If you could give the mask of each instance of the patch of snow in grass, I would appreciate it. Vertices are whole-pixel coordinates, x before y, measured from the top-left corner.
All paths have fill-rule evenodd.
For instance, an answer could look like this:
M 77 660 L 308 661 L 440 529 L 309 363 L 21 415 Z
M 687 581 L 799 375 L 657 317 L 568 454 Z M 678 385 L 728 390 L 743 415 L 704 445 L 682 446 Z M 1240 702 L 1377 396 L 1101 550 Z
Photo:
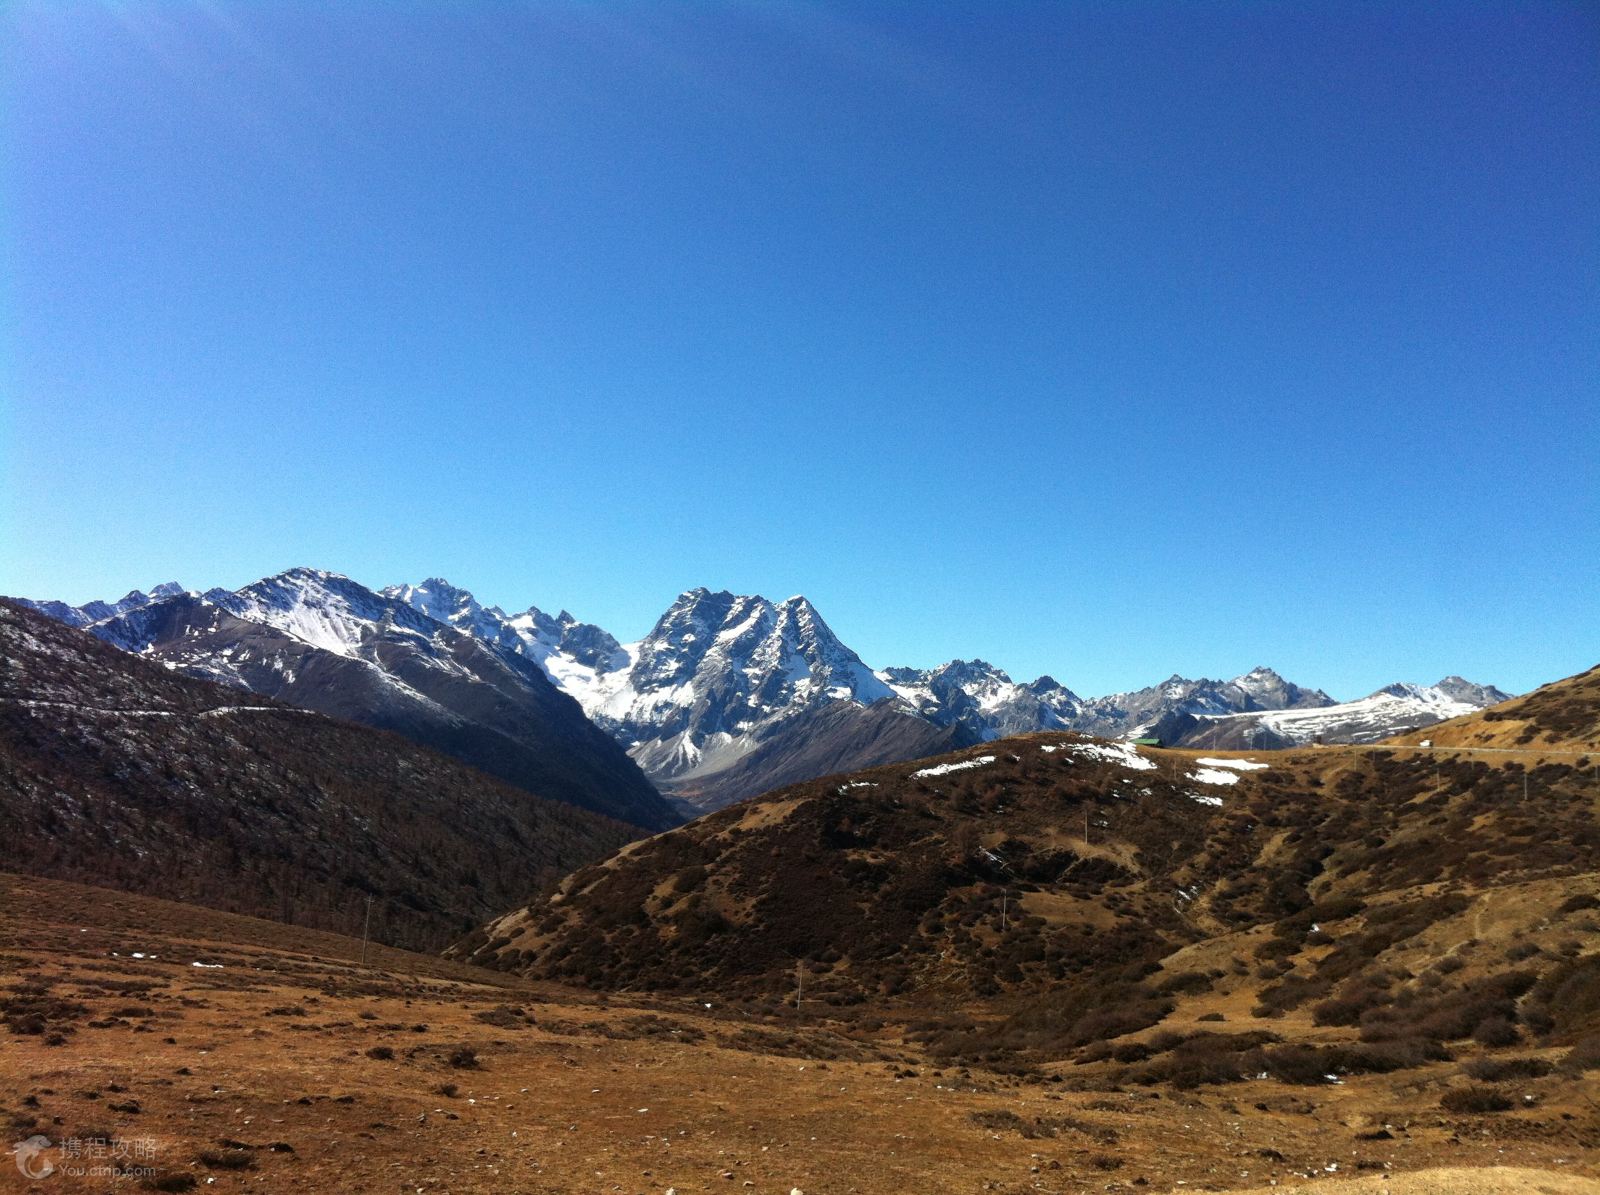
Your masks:
M 924 778 L 940 776 L 954 772 L 985 766 L 994 762 L 997 756 L 987 755 L 973 759 L 935 766 L 912 773 L 910 778 Z
M 1237 773 L 1216 768 L 1207 768 L 1203 767 L 1195 771 L 1189 778 L 1196 782 L 1214 785 L 1232 785 L 1238 783 L 1239 777 Z
M 1071 753 L 1080 758 L 1093 759 L 1120 765 L 1135 770 L 1156 770 L 1156 763 L 1141 756 L 1135 747 L 1126 743 L 1090 743 L 1071 746 Z
M 1186 792 L 1184 795 L 1199 803 L 1219 807 L 1223 804 L 1221 797 L 1192 792 Z
M 1201 757 L 1196 762 L 1201 765 L 1245 771 L 1261 770 L 1267 768 L 1269 764 L 1248 760 Z

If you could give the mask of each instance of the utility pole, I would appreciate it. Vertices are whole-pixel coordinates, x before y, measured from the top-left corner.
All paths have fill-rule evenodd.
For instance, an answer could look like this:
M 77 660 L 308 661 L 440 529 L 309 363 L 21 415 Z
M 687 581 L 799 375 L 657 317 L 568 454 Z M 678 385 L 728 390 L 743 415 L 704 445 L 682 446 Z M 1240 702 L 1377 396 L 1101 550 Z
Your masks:
M 1009 892 L 1008 888 L 1002 888 L 1002 931 L 1005 932 L 1008 928 L 1008 900 Z
M 1085 827 L 1084 836 L 1086 845 L 1089 845 L 1091 841 L 1090 833 L 1091 829 L 1091 809 L 1086 802 L 1084 811 L 1085 823 Z
M 796 995 L 795 1002 L 797 1017 L 799 1016 L 803 997 L 803 962 L 797 959 L 796 966 Z
M 366 965 L 371 912 L 374 898 L 369 894 L 365 899 L 366 907 L 363 930 L 361 961 L 362 965 Z

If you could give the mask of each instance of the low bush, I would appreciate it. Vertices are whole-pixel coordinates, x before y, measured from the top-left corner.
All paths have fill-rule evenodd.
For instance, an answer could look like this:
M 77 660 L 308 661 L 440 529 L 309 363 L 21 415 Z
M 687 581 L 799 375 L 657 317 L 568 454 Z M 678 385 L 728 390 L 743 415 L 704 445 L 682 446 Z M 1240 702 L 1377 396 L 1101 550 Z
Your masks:
M 1440 1100 L 1440 1107 L 1446 1111 L 1461 1113 L 1492 1113 L 1506 1111 L 1513 1107 L 1513 1100 L 1498 1089 L 1469 1087 L 1449 1090 Z
M 1580 1074 L 1593 1070 L 1600 1069 L 1600 1033 L 1586 1036 L 1578 1041 L 1561 1060 L 1561 1068 L 1565 1073 Z
M 1516 1027 L 1505 1016 L 1492 1016 L 1479 1023 L 1473 1030 L 1473 1039 L 1482 1045 L 1493 1048 L 1512 1046 L 1520 1042 L 1521 1036 Z
M 1517 1079 L 1537 1078 L 1551 1073 L 1554 1068 L 1546 1059 L 1533 1057 L 1495 1059 L 1477 1059 L 1467 1063 L 1463 1069 L 1472 1079 L 1494 1083 Z
M 242 1149 L 228 1149 L 224 1150 L 206 1150 L 199 1152 L 198 1159 L 209 1168 L 224 1170 L 238 1170 L 253 1169 L 256 1164 L 254 1157 L 249 1151 Z

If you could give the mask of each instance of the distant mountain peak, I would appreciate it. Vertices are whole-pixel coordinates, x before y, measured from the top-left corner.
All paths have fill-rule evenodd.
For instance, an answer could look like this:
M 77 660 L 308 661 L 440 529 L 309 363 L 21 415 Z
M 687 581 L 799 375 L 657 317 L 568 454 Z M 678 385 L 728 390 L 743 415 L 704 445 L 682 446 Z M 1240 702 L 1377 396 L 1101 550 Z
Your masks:
M 1256 679 L 1283 680 L 1283 678 L 1277 671 L 1270 667 L 1262 665 L 1257 665 L 1236 680 Z

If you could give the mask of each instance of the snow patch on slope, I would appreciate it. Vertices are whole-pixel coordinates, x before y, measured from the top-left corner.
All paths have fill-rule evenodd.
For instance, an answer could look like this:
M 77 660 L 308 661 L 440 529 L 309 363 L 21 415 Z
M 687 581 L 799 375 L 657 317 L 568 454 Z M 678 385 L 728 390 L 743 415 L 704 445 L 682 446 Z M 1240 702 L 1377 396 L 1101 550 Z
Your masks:
M 973 759 L 934 766 L 917 771 L 911 774 L 911 779 L 936 777 L 960 771 L 982 767 L 994 763 L 997 756 L 985 755 Z

